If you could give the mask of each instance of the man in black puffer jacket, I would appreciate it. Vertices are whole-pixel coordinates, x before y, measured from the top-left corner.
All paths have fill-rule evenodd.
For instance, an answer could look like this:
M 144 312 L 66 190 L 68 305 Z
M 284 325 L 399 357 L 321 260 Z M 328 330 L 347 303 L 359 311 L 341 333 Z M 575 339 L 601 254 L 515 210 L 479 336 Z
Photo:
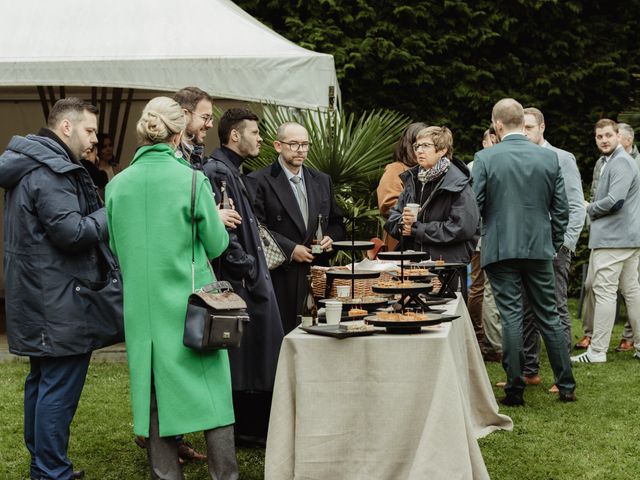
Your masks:
M 4 218 L 4 270 L 6 282 L 6 308 L 8 344 L 12 353 L 29 357 L 31 370 L 26 379 L 24 398 L 24 440 L 31 456 L 30 478 L 66 480 L 82 477 L 84 472 L 74 472 L 67 454 L 69 427 L 75 413 L 83 386 L 92 350 L 104 345 L 96 324 L 96 314 L 85 292 L 85 285 L 96 286 L 105 276 L 99 260 L 109 253 L 100 253 L 108 237 L 106 215 L 89 175 L 78 160 L 96 144 L 97 109 L 79 99 L 67 98 L 58 101 L 51 110 L 47 127 L 36 135 L 14 136 L 0 159 L 0 186 L 6 190 Z

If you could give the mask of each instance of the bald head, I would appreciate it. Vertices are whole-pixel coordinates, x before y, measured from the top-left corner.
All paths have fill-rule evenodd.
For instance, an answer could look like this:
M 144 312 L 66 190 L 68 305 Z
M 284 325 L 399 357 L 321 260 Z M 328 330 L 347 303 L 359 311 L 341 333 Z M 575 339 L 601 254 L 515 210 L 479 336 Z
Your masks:
M 510 98 L 503 98 L 494 105 L 492 112 L 492 121 L 500 138 L 504 137 L 505 134 L 516 131 L 522 132 L 524 125 L 524 110 L 521 104 L 514 99 Z
M 285 122 L 278 127 L 276 134 L 276 138 L 280 141 L 286 141 L 288 136 L 300 134 L 302 132 L 307 135 L 306 129 L 300 124 L 296 122 Z

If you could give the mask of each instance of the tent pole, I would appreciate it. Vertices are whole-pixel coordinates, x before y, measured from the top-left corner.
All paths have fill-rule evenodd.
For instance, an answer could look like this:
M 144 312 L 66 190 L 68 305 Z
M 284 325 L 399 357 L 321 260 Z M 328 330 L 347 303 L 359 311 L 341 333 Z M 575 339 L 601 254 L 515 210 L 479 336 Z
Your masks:
M 45 90 L 43 86 L 37 86 L 37 89 L 40 100 L 45 122 L 45 124 L 47 120 L 50 112 L 48 103 L 46 98 L 46 94 Z
M 108 132 L 113 141 L 117 133 L 120 106 L 122 98 L 123 88 L 114 88 L 112 94 L 111 106 L 109 122 Z
M 107 87 L 103 87 L 101 90 L 101 94 L 99 111 L 99 115 L 98 132 L 104 132 L 104 125 L 106 106 L 107 101 L 108 91 Z
M 55 103 L 56 102 L 55 93 L 53 86 L 48 86 L 47 88 L 49 95 L 49 100 L 52 107 Z
M 131 107 L 134 89 L 129 88 L 127 93 L 127 97 L 126 101 L 124 114 L 123 118 L 119 137 L 117 145 L 117 150 L 115 158 L 120 163 L 120 157 L 122 150 L 129 116 Z
M 65 98 L 66 98 L 66 91 L 64 86 L 60 86 L 59 89 L 59 93 L 60 99 Z

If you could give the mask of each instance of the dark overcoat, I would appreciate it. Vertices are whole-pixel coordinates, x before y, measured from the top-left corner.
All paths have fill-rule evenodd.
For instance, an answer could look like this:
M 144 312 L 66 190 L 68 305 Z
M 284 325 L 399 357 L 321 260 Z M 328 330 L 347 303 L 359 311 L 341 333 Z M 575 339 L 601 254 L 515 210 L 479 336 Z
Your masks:
M 273 283 L 282 316 L 285 335 L 297 326 L 297 316 L 301 313 L 308 290 L 308 279 L 311 265 L 327 266 L 332 254 L 326 253 L 317 256 L 312 264 L 292 261 L 291 256 L 296 244 L 309 246 L 316 232 L 318 215 L 322 214 L 324 235 L 328 235 L 334 241 L 344 240 L 346 236 L 342 212 L 336 203 L 333 185 L 330 177 L 326 174 L 304 166 L 302 168 L 308 201 L 308 225 L 305 227 L 301 212 L 289 181 L 280 163 L 276 161 L 271 165 L 250 174 L 249 177 L 257 180 L 255 208 L 256 215 L 269 229 L 289 260 L 272 272 Z
M 84 354 L 103 346 L 110 335 L 91 313 L 92 306 L 88 303 L 80 285 L 93 285 L 104 279 L 106 265 L 100 264 L 101 252 L 109 253 L 106 244 L 108 233 L 105 209 L 100 207 L 97 195 L 88 173 L 77 161 L 65 145 L 49 130 L 43 129 L 39 135 L 14 136 L 0 159 L 0 186 L 6 190 L 4 208 L 4 264 L 8 344 L 11 352 L 18 355 L 54 357 Z
M 213 265 L 219 279 L 229 281 L 236 292 L 245 300 L 250 320 L 244 331 L 241 348 L 229 350 L 234 391 L 272 391 L 279 352 L 283 334 L 277 300 L 258 234 L 258 225 L 252 206 L 255 181 L 242 174 L 239 169 L 242 158 L 229 149 L 222 147 L 214 151 L 204 166 L 204 172 L 211 182 L 216 198 L 216 204 L 220 201 L 220 182 L 225 179 L 227 192 L 242 219 L 242 223 L 235 229 L 228 229 L 230 240 L 229 247 Z
M 412 229 L 412 235 L 404 239 L 413 243 L 412 248 L 429 253 L 431 259 L 436 260 L 442 259 L 448 262 L 459 263 L 468 263 L 478 241 L 480 230 L 480 216 L 471 184 L 471 174 L 462 162 L 454 159 L 446 173 L 442 177 L 435 180 L 432 193 L 421 204 L 417 220 Z M 416 188 L 419 166 L 415 166 L 400 175 L 404 188 L 385 225 L 385 229 L 393 236 L 399 239 L 402 233 L 402 212 L 407 203 L 418 203 Z M 404 248 L 410 247 L 406 242 Z

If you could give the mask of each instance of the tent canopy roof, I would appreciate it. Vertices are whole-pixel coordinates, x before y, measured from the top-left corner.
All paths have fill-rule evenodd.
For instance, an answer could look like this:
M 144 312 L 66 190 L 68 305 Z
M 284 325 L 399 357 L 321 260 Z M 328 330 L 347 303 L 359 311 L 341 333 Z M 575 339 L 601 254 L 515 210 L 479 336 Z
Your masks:
M 333 86 L 338 97 L 338 88 L 333 57 L 302 48 L 269 29 L 228 0 L 192 0 L 177 4 L 162 0 L 115 0 L 101 4 L 79 0 L 66 0 L 62 3 L 24 0 L 20 2 L 5 2 L 0 20 L 0 86 L 100 86 L 174 91 L 189 85 L 199 86 L 215 97 L 274 103 L 301 108 L 327 108 L 329 100 L 329 87 Z

